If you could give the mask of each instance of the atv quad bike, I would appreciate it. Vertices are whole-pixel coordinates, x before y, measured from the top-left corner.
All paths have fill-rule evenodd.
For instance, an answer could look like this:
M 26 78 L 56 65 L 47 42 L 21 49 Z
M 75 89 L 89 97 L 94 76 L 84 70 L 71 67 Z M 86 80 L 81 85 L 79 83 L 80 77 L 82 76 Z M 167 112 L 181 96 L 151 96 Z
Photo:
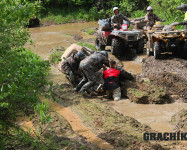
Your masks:
M 125 21 L 124 20 L 123 24 L 119 30 L 109 28 L 105 29 L 100 28 L 97 32 L 97 37 L 95 42 L 96 48 L 97 49 L 105 50 L 105 46 L 111 46 L 111 53 L 119 57 L 120 56 L 124 53 L 128 53 L 131 49 L 136 49 L 136 53 L 138 54 L 143 53 L 144 45 L 144 35 L 139 31 L 128 31 L 128 27 L 129 27 L 128 23 Z
M 171 52 L 175 55 L 177 55 L 183 53 L 186 55 L 187 51 L 186 45 L 187 41 L 187 37 L 184 33 L 184 30 L 176 30 L 175 25 L 177 24 L 173 23 L 172 24 L 163 26 L 161 24 L 157 25 L 159 24 L 153 26 L 152 30 L 150 30 L 146 32 L 147 38 L 146 51 L 148 56 L 150 56 L 152 54 L 154 55 L 155 59 L 159 59 L 162 52 L 163 53 L 167 52 Z

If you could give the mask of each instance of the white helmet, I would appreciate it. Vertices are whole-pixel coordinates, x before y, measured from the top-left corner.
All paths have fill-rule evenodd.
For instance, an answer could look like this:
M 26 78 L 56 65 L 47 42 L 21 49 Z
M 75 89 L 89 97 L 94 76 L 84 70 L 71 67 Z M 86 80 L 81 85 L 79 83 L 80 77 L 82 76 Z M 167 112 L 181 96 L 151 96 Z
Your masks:
M 153 10 L 152 6 L 148 6 L 147 9 L 147 11 L 152 10 L 153 12 Z
M 119 8 L 118 7 L 114 7 L 113 9 L 113 13 L 115 10 L 119 10 Z

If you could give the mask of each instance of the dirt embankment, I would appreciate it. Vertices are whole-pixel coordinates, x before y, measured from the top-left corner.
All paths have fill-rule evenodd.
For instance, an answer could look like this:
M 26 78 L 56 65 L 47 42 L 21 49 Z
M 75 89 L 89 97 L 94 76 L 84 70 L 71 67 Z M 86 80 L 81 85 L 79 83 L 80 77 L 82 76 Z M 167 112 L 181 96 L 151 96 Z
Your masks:
M 157 60 L 156 61 L 154 57 L 148 57 L 143 59 L 142 66 L 142 73 L 136 75 L 136 81 L 135 81 L 131 83 L 126 83 L 127 94 L 129 98 L 132 102 L 139 103 L 143 103 L 145 104 L 150 103 L 161 104 L 175 102 L 173 101 L 180 102 L 187 102 L 187 78 L 186 80 L 187 74 L 187 61 L 179 58 L 172 58 L 161 60 Z
M 187 61 L 182 59 L 176 58 L 169 59 L 163 60 L 155 60 L 154 57 L 149 57 L 145 59 L 144 58 L 142 72 L 139 76 L 140 77 L 144 77 L 148 78 L 157 86 L 163 87 L 173 98 L 176 101 L 180 101 L 187 102 Z
M 78 115 L 85 125 L 91 127 L 93 131 L 99 138 L 103 139 L 112 145 L 116 149 L 120 150 L 125 149 L 140 149 L 144 150 L 149 149 L 166 149 L 162 147 L 162 143 L 153 142 L 153 143 L 148 142 L 144 142 L 142 138 L 144 132 L 153 132 L 150 128 L 150 127 L 144 124 L 142 124 L 135 119 L 131 117 L 127 116 L 124 116 L 115 111 L 103 101 L 107 100 L 101 96 L 101 97 L 84 98 L 83 96 L 74 91 L 70 85 L 68 84 L 62 84 L 63 89 L 61 89 L 57 87 L 55 87 L 54 92 L 55 95 L 58 100 L 61 105 L 71 108 Z
M 175 125 L 175 129 L 178 133 L 179 131 L 182 132 L 187 132 L 187 110 L 185 109 L 183 109 L 177 113 L 176 114 L 172 116 L 171 120 L 171 124 Z

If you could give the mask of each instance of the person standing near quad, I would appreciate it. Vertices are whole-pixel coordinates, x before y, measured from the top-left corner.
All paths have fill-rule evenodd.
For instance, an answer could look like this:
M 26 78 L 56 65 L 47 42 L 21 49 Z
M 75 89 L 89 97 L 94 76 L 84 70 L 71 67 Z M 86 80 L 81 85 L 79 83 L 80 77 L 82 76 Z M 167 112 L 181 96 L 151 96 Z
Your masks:
M 127 17 L 122 14 L 119 13 L 119 8 L 118 7 L 114 7 L 113 10 L 114 15 L 111 17 L 111 26 L 115 28 L 120 29 L 122 24 L 123 24 L 123 20 L 125 20 L 129 22 L 131 21 L 127 18 Z
M 81 72 L 83 76 L 83 78 L 80 82 L 75 90 L 78 91 L 83 94 L 87 94 L 84 92 L 89 92 L 91 87 L 93 87 L 97 80 L 95 73 L 100 70 L 103 66 L 104 65 L 109 66 L 109 64 L 108 55 L 106 51 L 102 51 L 98 53 L 96 52 L 87 57 L 83 60 L 80 62 L 79 69 Z
M 186 36 L 187 34 L 187 5 L 182 3 L 181 5 L 176 8 L 180 10 L 181 10 L 182 13 L 185 13 L 185 17 L 183 22 L 180 23 L 180 25 L 184 25 L 184 32 Z
M 145 16 L 145 20 L 143 20 L 147 22 L 145 29 L 146 30 L 151 30 L 153 26 L 155 23 L 155 21 L 165 21 L 161 19 L 155 14 L 153 14 L 153 8 L 150 6 L 148 6 L 147 9 L 147 14 Z
M 73 87 L 77 87 L 76 86 L 79 82 L 78 78 L 80 75 L 78 71 L 80 62 L 82 60 L 86 57 L 85 53 L 81 51 L 77 52 L 77 53 L 72 55 L 65 60 L 64 61 L 62 64 L 61 69 L 62 67 L 62 71 L 65 75 L 66 73 L 66 77 L 70 82 L 73 86 Z

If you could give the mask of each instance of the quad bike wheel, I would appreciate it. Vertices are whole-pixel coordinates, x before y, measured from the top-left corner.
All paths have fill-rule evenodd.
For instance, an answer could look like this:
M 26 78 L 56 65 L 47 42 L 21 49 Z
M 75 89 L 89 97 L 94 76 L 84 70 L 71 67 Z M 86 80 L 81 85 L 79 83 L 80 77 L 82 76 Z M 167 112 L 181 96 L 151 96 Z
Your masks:
M 113 55 L 120 56 L 120 49 L 121 45 L 118 39 L 114 38 L 112 39 L 111 48 L 111 52 Z
M 182 55 L 185 60 L 187 57 L 187 40 L 184 44 L 183 51 L 183 55 Z
M 151 56 L 150 46 L 150 42 L 148 40 L 146 43 L 146 52 L 147 56 Z
M 139 40 L 137 46 L 136 53 L 138 54 L 142 54 L 144 49 L 144 39 L 143 38 Z
M 154 41 L 153 50 L 155 59 L 159 59 L 160 55 L 160 43 L 156 41 L 155 43 Z
M 99 38 L 96 38 L 95 42 L 95 46 L 97 50 L 101 49 L 99 50 L 105 50 L 105 45 L 102 45 L 101 42 Z

